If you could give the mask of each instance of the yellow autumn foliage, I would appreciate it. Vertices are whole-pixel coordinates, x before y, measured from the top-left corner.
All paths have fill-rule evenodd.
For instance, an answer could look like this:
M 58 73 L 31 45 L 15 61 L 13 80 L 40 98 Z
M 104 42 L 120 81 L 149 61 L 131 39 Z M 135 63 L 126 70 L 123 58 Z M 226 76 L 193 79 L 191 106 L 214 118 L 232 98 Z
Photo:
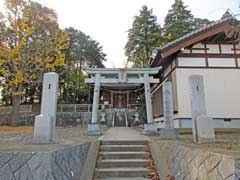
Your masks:
M 21 71 L 17 71 L 17 72 L 14 79 L 12 81 L 15 86 L 16 86 L 23 82 L 24 81 L 24 77 L 22 72 Z
M 51 20 L 45 19 L 47 21 L 41 21 L 42 17 L 34 17 L 34 19 L 31 23 L 31 17 L 23 16 L 23 12 L 16 15 L 14 12 L 8 14 L 5 19 L 7 25 L 1 28 L 7 30 L 0 32 L 4 38 L 0 45 L 0 76 L 3 76 L 6 80 L 5 88 L 12 94 L 19 94 L 22 90 L 18 87 L 23 83 L 28 83 L 32 77 L 41 79 L 43 72 L 50 71 L 55 71 L 55 67 L 64 66 L 65 57 L 63 51 L 65 49 L 68 47 L 68 43 L 67 43 L 69 39 L 68 34 L 64 32 L 56 26 L 57 23 Z M 7 11 L 10 12 L 16 7 L 10 7 L 17 5 L 8 1 L 9 5 Z M 26 6 L 31 4 L 21 3 L 22 7 L 17 8 L 24 10 Z M 43 23 L 52 23 L 52 25 L 47 26 Z M 40 9 L 44 15 L 45 9 Z M 32 8 L 36 11 L 40 10 L 36 9 Z M 37 73 L 34 75 L 32 74 Z

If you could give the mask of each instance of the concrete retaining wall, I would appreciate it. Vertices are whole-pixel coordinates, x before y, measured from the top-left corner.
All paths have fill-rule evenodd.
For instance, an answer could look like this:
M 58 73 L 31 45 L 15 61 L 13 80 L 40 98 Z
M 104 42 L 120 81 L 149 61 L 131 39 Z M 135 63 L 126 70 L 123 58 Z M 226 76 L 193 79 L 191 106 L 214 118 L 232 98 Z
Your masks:
M 71 180 L 80 179 L 83 167 L 88 151 L 90 145 L 90 141 L 86 143 L 84 143 L 77 145 L 69 146 L 52 151 L 48 152 L 0 152 L 0 180 Z
M 168 175 L 174 176 L 176 180 L 240 180 L 240 157 L 225 155 L 218 153 L 209 152 L 205 150 L 196 147 L 178 144 L 171 141 L 161 141 L 157 142 L 149 141 L 149 147 L 151 151 L 159 172 L 161 180 L 166 180 Z
M 217 128 L 240 128 L 240 118 L 231 119 L 227 119 L 213 118 L 214 127 Z M 174 119 L 174 127 L 177 128 L 192 128 L 192 122 L 191 118 L 186 118 L 184 119 Z M 155 122 L 158 122 L 158 126 L 159 128 L 163 128 L 165 127 L 165 123 L 163 117 L 159 118 L 154 118 Z

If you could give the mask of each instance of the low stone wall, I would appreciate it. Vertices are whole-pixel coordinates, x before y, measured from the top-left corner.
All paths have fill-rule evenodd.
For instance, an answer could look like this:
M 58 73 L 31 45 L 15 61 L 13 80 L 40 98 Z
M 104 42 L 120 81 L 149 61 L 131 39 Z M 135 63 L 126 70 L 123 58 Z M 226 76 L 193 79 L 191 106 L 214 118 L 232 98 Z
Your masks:
M 62 112 L 58 112 L 57 115 L 56 120 L 57 126 L 75 126 L 79 125 L 87 127 L 87 124 L 89 124 L 91 120 L 91 112 Z
M 90 141 L 86 143 L 84 143 L 77 145 L 69 146 L 62 148 L 57 149 L 53 151 L 45 152 L 0 152 L 0 180 L 71 180 L 80 179 L 83 167 L 88 151 L 90 145 Z
M 91 112 L 58 112 L 57 115 L 56 120 L 57 126 L 74 126 L 78 125 L 87 126 L 91 119 Z M 18 114 L 18 125 L 33 125 L 34 123 L 35 116 L 39 114 L 37 113 L 22 113 Z M 10 115 L 8 114 L 2 114 L 0 117 L 0 121 L 3 121 L 8 122 L 10 117 Z
M 240 180 L 240 157 L 233 156 L 210 152 L 193 146 L 184 145 L 180 144 L 170 141 L 161 141 L 157 142 L 153 141 L 149 141 L 149 147 L 151 151 L 159 172 L 161 180 L 166 180 L 168 175 L 174 176 L 176 180 Z

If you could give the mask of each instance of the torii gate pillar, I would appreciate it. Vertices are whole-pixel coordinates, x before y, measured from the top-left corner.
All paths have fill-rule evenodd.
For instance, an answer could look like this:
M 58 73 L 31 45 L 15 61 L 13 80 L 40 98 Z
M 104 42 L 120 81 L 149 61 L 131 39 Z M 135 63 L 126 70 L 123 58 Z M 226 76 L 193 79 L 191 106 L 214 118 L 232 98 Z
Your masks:
M 91 124 L 88 124 L 88 134 L 91 135 L 98 135 L 102 134 L 100 132 L 100 127 L 98 123 L 97 125 L 98 119 L 98 112 L 99 102 L 100 88 L 100 84 L 101 76 L 98 72 L 95 76 L 94 93 L 93 100 L 92 113 Z
M 154 123 L 153 118 L 152 106 L 151 93 L 150 84 L 149 75 L 150 74 L 146 73 L 144 75 L 144 80 L 145 96 L 146 109 L 147 117 L 147 124 L 144 124 L 144 129 L 143 133 L 145 134 L 149 134 L 156 133 L 157 131 L 157 127 Z

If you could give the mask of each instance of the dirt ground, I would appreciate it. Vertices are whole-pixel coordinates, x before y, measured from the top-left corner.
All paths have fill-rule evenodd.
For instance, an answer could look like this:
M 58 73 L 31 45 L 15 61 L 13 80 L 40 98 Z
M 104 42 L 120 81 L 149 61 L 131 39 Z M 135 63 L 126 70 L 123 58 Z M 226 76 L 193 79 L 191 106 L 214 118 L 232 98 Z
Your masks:
M 87 142 L 96 140 L 100 136 L 88 136 L 86 133 L 87 129 L 82 127 L 73 127 L 57 128 L 57 140 L 55 144 L 36 145 L 32 143 L 33 133 L 33 127 L 29 126 L 13 127 L 4 126 L 0 126 L 0 151 L 15 151 L 19 150 L 28 151 L 46 151 L 54 149 L 60 147 L 74 144 L 78 144 L 83 142 Z M 192 141 L 192 135 L 191 129 L 177 129 L 180 135 L 180 139 L 172 141 L 179 143 L 195 146 L 199 148 L 205 148 L 212 151 L 225 153 L 226 154 L 235 154 L 240 155 L 240 129 L 216 129 L 216 142 L 212 144 L 194 144 Z M 165 141 L 160 138 L 159 133 L 148 137 L 151 139 L 157 141 Z M 143 129 L 139 128 L 133 128 L 141 133 Z M 102 128 L 103 135 L 106 132 L 107 128 Z
M 56 132 L 57 136 L 57 139 L 55 144 L 43 144 L 39 145 L 35 144 L 32 143 L 33 135 L 33 127 L 29 126 L 16 127 L 0 126 L 0 151 L 15 151 L 19 150 L 22 151 L 45 151 L 52 150 L 59 147 L 63 147 L 69 145 L 78 144 L 84 142 L 90 142 L 95 140 L 100 136 L 89 136 L 86 134 L 87 130 L 86 128 L 79 127 L 75 127 L 57 128 Z M 103 134 L 106 130 L 107 129 L 102 128 L 102 129 Z
M 178 131 L 180 135 L 180 139 L 176 140 L 172 140 L 179 143 L 188 144 L 186 145 L 191 145 L 195 146 L 199 148 L 206 148 L 206 149 L 214 152 L 218 152 L 226 154 L 231 154 L 240 155 L 240 129 L 215 129 L 215 132 L 216 142 L 212 144 L 196 144 L 192 142 L 192 133 L 191 129 L 179 129 Z M 150 139 L 160 141 L 164 141 L 159 138 L 160 137 L 159 134 L 155 134 L 157 135 L 149 136 Z

